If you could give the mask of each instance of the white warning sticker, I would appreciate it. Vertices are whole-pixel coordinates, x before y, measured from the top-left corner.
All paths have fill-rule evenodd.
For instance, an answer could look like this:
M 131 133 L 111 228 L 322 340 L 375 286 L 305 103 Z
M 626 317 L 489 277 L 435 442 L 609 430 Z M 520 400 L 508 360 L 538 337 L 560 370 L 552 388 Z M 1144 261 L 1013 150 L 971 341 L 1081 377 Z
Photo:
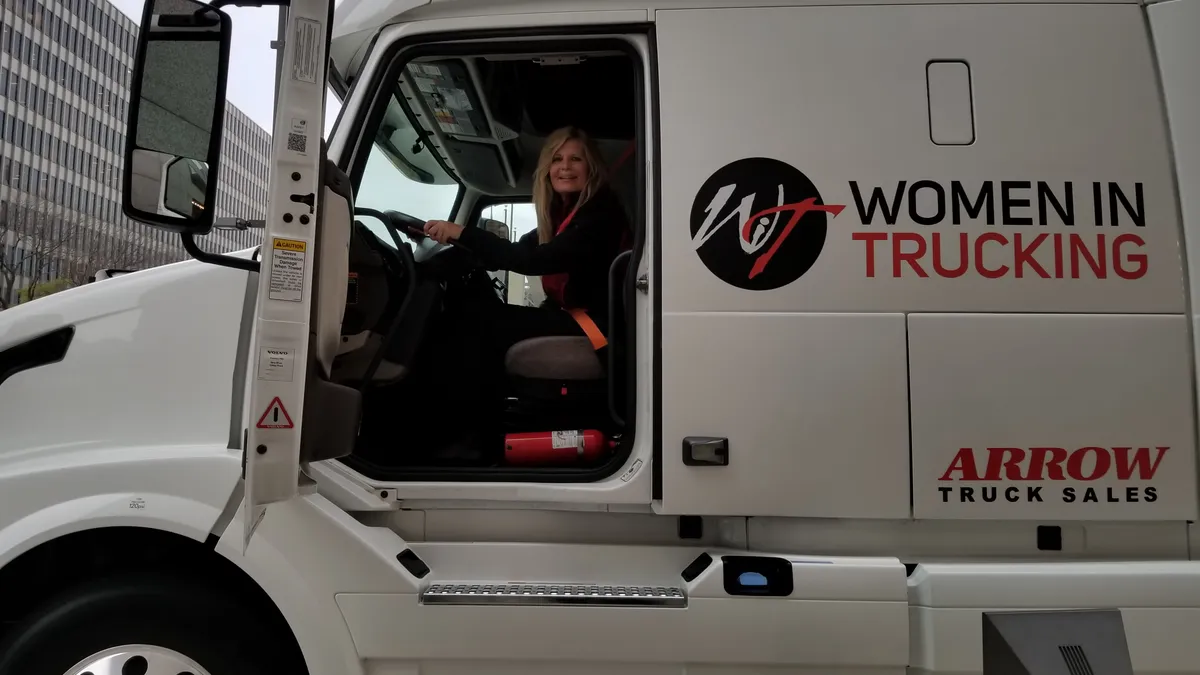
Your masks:
M 579 432 L 575 431 L 554 431 L 552 435 L 552 446 L 554 449 L 575 448 L 579 446 Z
M 293 378 L 295 357 L 295 350 L 266 347 L 260 351 L 258 378 L 260 380 L 283 382 L 291 382 Z
M 274 238 L 269 292 L 269 299 L 274 300 L 301 302 L 303 294 L 303 278 L 306 261 L 307 242 L 300 240 Z
M 292 64 L 292 79 L 311 83 L 315 83 L 319 74 L 319 69 L 321 62 L 320 53 L 324 37 L 322 33 L 320 22 L 304 18 L 297 18 L 294 36 L 294 48 Z

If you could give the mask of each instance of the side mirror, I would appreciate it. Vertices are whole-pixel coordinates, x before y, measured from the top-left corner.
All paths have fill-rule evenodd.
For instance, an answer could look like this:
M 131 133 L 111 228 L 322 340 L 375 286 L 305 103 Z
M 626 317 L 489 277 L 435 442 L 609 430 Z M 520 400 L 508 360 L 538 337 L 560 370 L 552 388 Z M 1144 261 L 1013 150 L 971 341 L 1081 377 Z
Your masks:
M 124 167 L 122 210 L 128 218 L 163 229 L 187 235 L 205 235 L 213 228 L 218 166 L 221 147 L 232 23 L 227 14 L 196 0 L 146 0 L 134 65 Z
M 479 225 L 482 228 L 503 239 L 508 240 L 510 237 L 509 228 L 504 222 L 491 219 L 481 218 Z

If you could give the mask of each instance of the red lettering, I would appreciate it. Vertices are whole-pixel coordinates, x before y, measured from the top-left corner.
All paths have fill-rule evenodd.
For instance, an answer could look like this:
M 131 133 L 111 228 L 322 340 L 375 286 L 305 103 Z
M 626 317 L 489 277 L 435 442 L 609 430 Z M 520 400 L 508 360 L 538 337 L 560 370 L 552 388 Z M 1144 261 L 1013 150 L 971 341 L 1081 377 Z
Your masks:
M 1112 448 L 1116 459 L 1116 472 L 1119 480 L 1129 480 L 1136 468 L 1140 480 L 1152 480 L 1165 454 L 1169 447 L 1157 447 L 1158 454 L 1151 464 L 1149 447 L 1139 447 L 1131 460 L 1130 455 L 1131 447 Z
M 1093 244 L 1092 236 L 1073 233 L 1042 233 L 1035 235 L 1013 233 L 1011 239 L 1005 234 L 991 230 L 973 238 L 967 233 L 932 233 L 932 256 L 927 235 L 913 232 L 854 232 L 852 240 L 865 242 L 866 277 L 876 278 L 877 244 L 891 240 L 892 278 L 902 278 L 905 264 L 921 279 L 931 276 L 925 265 L 932 262 L 933 276 L 949 279 L 962 278 L 972 269 L 980 277 L 988 279 L 1013 278 L 1057 279 L 1108 278 L 1110 255 L 1113 272 L 1122 279 L 1133 280 L 1144 277 L 1148 268 L 1148 256 L 1141 250 L 1146 244 L 1138 234 L 1123 234 L 1111 239 L 1111 251 L 1104 234 L 1097 234 Z M 949 250 L 954 244 L 942 237 L 956 236 L 959 253 L 953 267 L 949 266 Z M 996 243 L 998 247 L 987 247 L 987 243 Z
M 1094 481 L 1104 476 L 1111 467 L 1112 459 L 1107 449 L 1098 447 L 1086 447 L 1071 453 L 1067 463 L 1067 473 L 1072 479 L 1080 481 Z M 1095 455 L 1095 462 L 1091 474 L 1084 474 L 1085 461 L 1089 455 Z
M 1014 236 L 1015 258 L 1015 278 L 1024 278 L 1024 267 L 1027 265 L 1035 269 L 1036 273 L 1042 278 L 1051 278 L 1047 272 L 1033 256 L 1035 251 L 1048 236 L 1046 233 L 1038 234 L 1027 248 L 1022 247 L 1022 241 L 1021 234 L 1017 232 Z
M 938 276 L 945 278 L 957 278 L 963 275 L 967 270 L 970 262 L 968 233 L 958 233 L 960 254 L 958 267 L 952 270 L 947 269 L 942 262 L 943 258 L 941 248 L 941 233 L 932 233 L 933 266 Z
M 1063 254 L 1062 233 L 1057 233 L 1053 236 L 1055 271 L 1055 279 L 1063 279 L 1063 262 L 1064 258 Z
M 907 261 L 920 278 L 925 278 L 929 276 L 920 265 L 919 259 L 925 255 L 926 249 L 925 239 L 920 234 L 903 232 L 893 233 L 893 274 L 895 278 L 901 278 L 901 263 Z M 902 252 L 902 246 L 905 241 L 911 241 L 917 243 L 917 251 L 909 253 Z
M 983 246 L 987 241 L 995 241 L 1003 245 L 1007 245 L 1007 238 L 1000 234 L 991 232 L 982 235 L 976 239 L 974 248 L 975 250 L 975 266 L 980 275 L 986 278 L 993 279 L 1000 278 L 1006 274 L 1009 270 L 1008 266 L 1002 264 L 999 268 L 993 269 L 987 268 L 984 263 Z
M 1068 458 L 1068 453 L 1065 448 L 1049 447 L 1035 447 L 1031 449 L 1031 458 L 1029 472 L 1026 480 L 1045 480 L 1044 476 L 1049 476 L 1049 480 L 1065 480 L 1062 465 Z
M 1122 278 L 1127 280 L 1140 279 L 1147 271 L 1147 256 L 1143 253 L 1128 254 L 1123 260 L 1121 256 L 1122 245 L 1126 243 L 1132 243 L 1139 248 L 1145 246 L 1144 242 L 1137 234 L 1123 234 L 1116 237 L 1113 242 L 1113 258 L 1114 271 Z M 1132 270 L 1126 269 L 1124 265 L 1125 261 L 1136 263 L 1136 268 Z
M 1096 257 L 1093 257 L 1081 235 L 1071 233 L 1069 240 L 1071 255 L 1071 278 L 1079 279 L 1080 256 L 1086 259 L 1097 279 L 1107 279 L 1107 268 L 1105 262 L 1104 234 L 1097 235 Z
M 1003 469 L 1003 478 L 1009 480 L 1023 480 L 1021 465 L 1025 458 L 1026 454 L 1022 448 L 996 448 L 988 447 L 989 456 L 984 480 L 1002 480 L 1001 469 Z
M 1056 481 L 1071 480 L 1083 482 L 1092 482 L 1108 476 L 1115 466 L 1115 477 L 1119 480 L 1152 480 L 1156 473 L 1169 447 L 1121 447 L 1111 448 L 1088 446 L 1071 451 L 1058 447 L 1033 447 L 1028 449 L 1012 447 L 986 447 L 987 458 L 984 473 L 980 475 L 974 448 L 960 448 L 939 480 L 980 481 Z
M 972 448 L 961 448 L 957 453 L 946 471 L 939 480 L 944 481 L 949 480 L 953 480 L 952 474 L 958 472 L 962 474 L 959 480 L 968 480 L 973 481 L 980 480 L 977 470 L 974 454 Z
M 888 238 L 888 234 L 880 232 L 856 232 L 852 234 L 852 239 L 856 241 L 864 241 L 866 244 L 866 274 L 869 279 L 875 277 L 875 244 L 879 242 L 884 241 Z

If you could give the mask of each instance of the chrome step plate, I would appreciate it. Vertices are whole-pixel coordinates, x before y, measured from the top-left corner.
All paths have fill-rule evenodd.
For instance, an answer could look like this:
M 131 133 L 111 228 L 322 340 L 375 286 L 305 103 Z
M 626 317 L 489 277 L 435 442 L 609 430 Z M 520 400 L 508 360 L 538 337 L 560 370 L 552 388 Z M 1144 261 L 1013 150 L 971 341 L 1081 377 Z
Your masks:
M 594 606 L 637 606 L 683 608 L 687 606 L 687 598 L 682 589 L 675 587 L 594 585 L 579 584 L 527 583 L 488 584 L 448 582 L 433 584 L 421 594 L 421 603 L 429 605 L 496 605 L 519 606 L 556 605 Z

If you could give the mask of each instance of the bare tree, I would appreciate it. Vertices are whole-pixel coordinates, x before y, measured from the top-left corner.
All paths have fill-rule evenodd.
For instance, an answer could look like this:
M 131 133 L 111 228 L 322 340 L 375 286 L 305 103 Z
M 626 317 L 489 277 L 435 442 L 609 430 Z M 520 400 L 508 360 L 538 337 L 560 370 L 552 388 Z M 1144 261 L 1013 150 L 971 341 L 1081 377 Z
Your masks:
M 34 294 L 34 286 L 59 269 L 72 255 L 70 244 L 78 229 L 78 217 L 58 206 L 39 200 L 23 200 L 9 203 L 0 216 L 0 279 L 0 310 L 8 308 L 12 302 L 19 283 L 24 287 L 27 283 L 30 297 Z
M 114 270 L 133 271 L 154 266 L 163 262 L 156 259 L 152 242 L 140 233 L 130 229 L 128 239 L 119 239 L 105 236 L 106 240 L 102 244 L 85 247 L 77 247 L 77 253 L 73 258 L 66 276 L 72 286 L 82 285 L 93 280 L 96 273 L 102 270 Z
M 153 241 L 139 228 L 122 229 L 117 237 L 97 219 L 84 217 L 51 203 L 37 200 L 9 203 L 0 216 L 0 276 L 0 311 L 7 308 L 15 301 L 28 300 L 88 283 L 98 271 L 107 269 L 136 270 L 167 262 L 170 257 L 165 251 L 157 251 Z

